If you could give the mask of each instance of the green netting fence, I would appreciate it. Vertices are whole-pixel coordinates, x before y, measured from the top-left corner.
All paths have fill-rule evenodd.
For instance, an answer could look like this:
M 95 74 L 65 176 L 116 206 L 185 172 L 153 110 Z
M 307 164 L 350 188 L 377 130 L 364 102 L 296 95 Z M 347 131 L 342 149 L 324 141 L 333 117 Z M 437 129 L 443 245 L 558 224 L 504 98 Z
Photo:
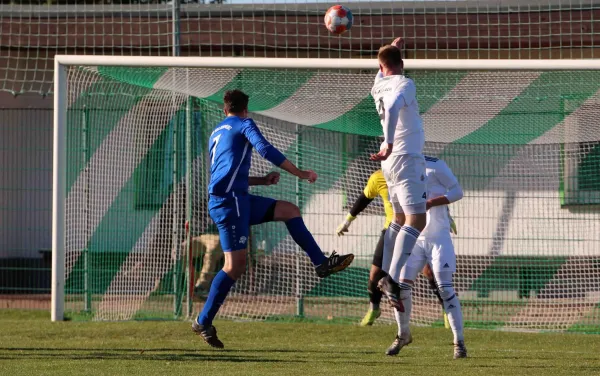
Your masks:
M 598 58 L 599 33 L 598 20 L 599 2 L 568 2 L 556 0 L 522 1 L 367 1 L 347 3 L 356 19 L 353 29 L 340 37 L 329 34 L 322 25 L 324 12 L 330 4 L 293 1 L 177 1 L 128 1 L 68 0 L 13 0 L 0 2 L 0 109 L 3 121 L 0 127 L 0 153 L 7 156 L 0 159 L 0 189 L 4 193 L 0 208 L 0 298 L 3 307 L 48 308 L 50 243 L 51 141 L 51 106 L 53 59 L 55 54 L 183 56 L 197 56 L 363 58 L 372 58 L 380 45 L 401 34 L 406 40 L 406 58 L 530 59 L 534 58 L 573 59 Z M 585 172 L 574 184 L 560 183 L 560 198 L 565 202 L 594 199 L 595 174 Z M 586 155 L 585 160 L 564 166 L 569 171 L 595 171 L 596 144 L 581 144 L 577 151 L 565 150 L 565 155 Z M 365 132 L 355 110 L 340 118 L 331 119 L 330 129 L 334 130 L 342 122 L 354 126 L 348 132 Z M 137 206 L 155 206 L 162 196 L 145 197 L 143 193 L 136 193 Z M 154 171 L 165 156 L 156 150 L 147 163 L 148 169 Z M 154 173 L 143 170 L 133 175 L 139 180 L 155 180 Z M 564 113 L 569 113 L 569 105 L 578 106 L 579 99 L 563 97 Z M 88 123 L 99 116 L 95 108 L 90 105 L 82 116 L 89 116 Z M 434 95 L 422 93 L 421 106 L 437 101 Z M 112 115 L 101 115 L 120 117 L 124 110 L 116 108 Z M 205 111 L 197 111 L 197 120 L 202 117 Z M 369 100 L 360 105 L 369 110 Z M 90 154 L 96 145 L 90 140 Z M 454 77 L 446 81 L 453 86 Z M 518 128 L 519 121 L 510 124 Z M 268 108 L 269 102 L 260 105 Z
M 229 87 L 239 87 L 250 93 L 252 115 L 271 142 L 302 168 L 314 168 L 321 177 L 312 186 L 285 175 L 276 187 L 258 187 L 252 192 L 294 202 L 301 208 L 306 222 L 324 251 L 355 252 L 357 258 L 350 270 L 323 281 L 317 278 L 307 257 L 296 246 L 281 223 L 256 226 L 251 233 L 249 268 L 220 312 L 223 317 L 235 319 L 357 321 L 367 308 L 367 278 L 372 255 L 384 219 L 381 203 L 377 202 L 356 220 L 349 234 L 341 239 L 333 232 L 377 165 L 368 160 L 369 153 L 379 148 L 380 125 L 369 94 L 374 72 L 283 70 L 71 67 L 68 74 L 67 225 L 66 307 L 70 317 L 102 320 L 171 319 L 190 317 L 201 308 L 190 288 L 201 275 L 209 278 L 220 267 L 217 259 L 212 270 L 202 270 L 207 243 L 214 234 L 206 209 L 207 155 L 205 147 L 210 129 L 222 119 L 221 93 Z M 426 153 L 445 159 L 465 189 L 465 198 L 450 207 L 459 228 L 454 239 L 458 261 L 456 279 L 467 327 L 502 328 L 597 332 L 600 321 L 600 212 L 600 193 L 597 116 L 600 74 L 594 71 L 416 71 L 407 73 L 415 80 L 427 137 Z M 419 324 L 442 325 L 442 312 L 422 279 L 415 288 L 414 321 Z M 258 175 L 272 171 L 272 167 L 255 154 L 251 173 Z M 198 240 L 190 252 L 185 223 L 190 222 L 190 238 Z M 392 322 L 392 311 L 385 310 L 380 322 Z
M 593 1 L 526 0 L 462 1 L 447 0 L 383 1 L 352 1 L 346 4 L 352 11 L 356 20 L 351 31 L 341 36 L 331 35 L 323 25 L 324 12 L 332 4 L 320 2 L 227 0 L 220 4 L 181 1 L 145 3 L 141 1 L 114 1 L 109 4 L 99 0 L 51 0 L 29 1 L 14 0 L 0 4 L 0 45 L 3 52 L 0 57 L 0 90 L 16 93 L 34 92 L 45 94 L 51 92 L 53 56 L 58 54 L 182 56 L 311 57 L 329 58 L 344 57 L 373 57 L 380 46 L 398 36 L 406 37 L 405 55 L 409 58 L 462 58 L 479 59 L 500 58 L 521 59 L 544 58 L 561 59 L 598 58 L 600 3 Z

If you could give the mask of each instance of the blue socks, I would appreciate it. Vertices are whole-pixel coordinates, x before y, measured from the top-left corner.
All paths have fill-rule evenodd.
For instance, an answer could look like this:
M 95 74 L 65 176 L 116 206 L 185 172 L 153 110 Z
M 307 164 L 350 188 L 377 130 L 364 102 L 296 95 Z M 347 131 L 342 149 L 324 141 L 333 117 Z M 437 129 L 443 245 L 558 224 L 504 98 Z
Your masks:
M 220 307 L 224 302 L 230 290 L 235 283 L 235 281 L 225 272 L 222 270 L 217 273 L 212 283 L 209 294 L 205 304 L 204 303 L 203 309 L 197 320 L 199 324 L 206 326 L 211 326 L 214 318 L 216 315 Z
M 315 266 L 319 266 L 327 260 L 327 258 L 323 253 L 311 234 L 306 227 L 301 217 L 296 217 L 285 222 L 289 232 L 293 239 L 307 254 Z
M 221 270 L 216 275 L 212 283 L 208 297 L 202 311 L 196 321 L 203 326 L 211 326 L 214 318 L 235 282 L 227 273 Z M 317 266 L 323 264 L 327 259 L 306 227 L 301 217 L 297 217 L 285 222 L 290 234 L 294 240 L 308 255 L 314 265 Z

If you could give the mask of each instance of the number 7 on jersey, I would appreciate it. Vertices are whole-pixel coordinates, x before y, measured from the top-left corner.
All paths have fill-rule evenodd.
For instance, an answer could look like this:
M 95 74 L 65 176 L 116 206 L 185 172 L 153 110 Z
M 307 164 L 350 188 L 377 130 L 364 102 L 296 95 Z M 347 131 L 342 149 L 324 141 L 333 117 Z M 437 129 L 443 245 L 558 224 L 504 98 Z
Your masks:
M 212 154 L 211 160 L 211 164 L 214 164 L 216 150 L 221 134 L 219 134 L 213 138 L 213 140 L 214 143 L 212 149 L 210 150 L 211 156 Z

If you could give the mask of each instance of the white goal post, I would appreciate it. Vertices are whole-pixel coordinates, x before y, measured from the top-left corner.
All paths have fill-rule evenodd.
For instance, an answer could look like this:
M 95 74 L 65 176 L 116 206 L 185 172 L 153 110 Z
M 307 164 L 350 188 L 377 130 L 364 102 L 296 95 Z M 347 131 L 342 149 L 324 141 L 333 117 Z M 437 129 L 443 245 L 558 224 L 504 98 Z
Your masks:
M 56 55 L 54 75 L 54 112 L 52 222 L 52 275 L 51 288 L 52 292 L 51 311 L 51 321 L 63 321 L 65 316 L 66 257 L 67 253 L 67 170 L 67 119 L 69 102 L 68 69 L 74 67 L 160 67 L 172 69 L 245 69 L 306 71 L 354 71 L 364 70 L 375 71 L 378 67 L 377 59 L 358 59 L 242 58 L 200 57 L 157 57 L 66 55 Z M 406 71 L 413 71 L 484 72 L 505 72 L 509 71 L 522 72 L 533 71 L 537 72 L 560 71 L 600 71 L 600 60 L 470 60 L 458 59 L 436 60 L 408 59 L 404 61 Z M 454 133 L 463 136 L 467 134 L 458 123 L 453 125 L 452 131 L 435 133 L 434 139 L 427 140 L 443 144 L 447 135 L 449 142 L 460 140 L 459 136 L 454 137 Z M 600 138 L 579 123 L 577 132 L 587 131 L 585 137 L 566 137 L 566 139 L 548 138 L 548 143 L 595 141 Z M 502 109 L 488 108 L 484 103 L 487 98 L 482 98 L 482 109 L 489 110 L 489 120 Z M 461 95 L 471 98 L 477 98 L 478 92 L 459 92 L 453 100 L 459 100 Z M 459 207 L 459 211 L 466 222 L 470 220 L 468 209 Z M 523 144 L 544 144 L 544 139 L 541 135 L 538 141 L 527 141 Z M 599 243 L 594 238 L 589 238 L 589 247 L 597 247 Z M 461 240 L 463 247 L 470 247 L 472 240 Z M 596 227 L 590 223 L 589 232 L 595 231 Z M 572 164 L 562 160 L 563 165 L 561 169 Z M 568 132 L 568 123 L 560 132 Z M 452 90 L 448 90 L 444 95 L 453 95 Z M 368 91 L 360 94 L 365 97 L 369 95 Z M 485 234 L 486 237 L 492 238 L 494 234 Z M 492 95 L 488 91 L 480 95 Z M 437 98 L 438 102 L 442 102 L 445 98 Z M 559 137 L 551 135 L 544 134 L 545 137 Z M 522 90 L 526 90 L 527 86 L 523 84 Z M 549 213 L 554 209 L 545 208 Z M 418 91 L 420 83 L 416 79 Z M 476 90 L 476 86 L 470 86 L 472 90 Z M 259 116 L 267 116 L 262 111 Z M 511 102 L 508 97 L 505 105 Z M 288 118 L 283 120 L 294 123 Z M 573 114 L 575 110 L 565 112 Z M 586 104 L 577 102 L 578 106 Z M 595 254 L 592 249 L 590 256 Z

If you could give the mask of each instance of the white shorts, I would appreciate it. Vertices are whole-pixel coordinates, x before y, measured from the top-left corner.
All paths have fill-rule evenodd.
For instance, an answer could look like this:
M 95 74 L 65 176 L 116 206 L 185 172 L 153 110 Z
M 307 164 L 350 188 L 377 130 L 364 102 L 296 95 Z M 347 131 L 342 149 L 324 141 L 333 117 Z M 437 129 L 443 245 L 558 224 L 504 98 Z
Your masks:
M 426 164 L 423 156 L 414 154 L 404 154 L 406 155 L 391 156 L 381 164 L 384 177 L 388 186 L 389 198 L 395 213 L 403 213 L 402 207 L 411 206 L 426 203 Z
M 418 275 L 427 263 L 431 264 L 434 273 L 446 271 L 456 273 L 456 258 L 452 241 L 450 235 L 434 239 L 427 239 L 419 238 L 406 264 L 401 271 L 400 276 L 400 280 L 408 280 L 415 281 Z

